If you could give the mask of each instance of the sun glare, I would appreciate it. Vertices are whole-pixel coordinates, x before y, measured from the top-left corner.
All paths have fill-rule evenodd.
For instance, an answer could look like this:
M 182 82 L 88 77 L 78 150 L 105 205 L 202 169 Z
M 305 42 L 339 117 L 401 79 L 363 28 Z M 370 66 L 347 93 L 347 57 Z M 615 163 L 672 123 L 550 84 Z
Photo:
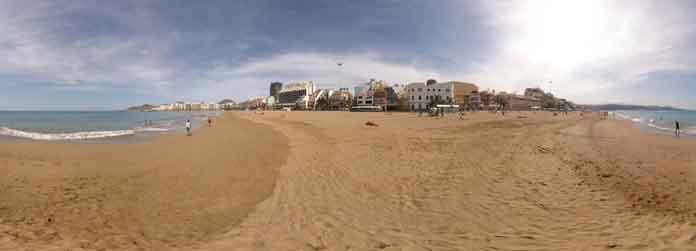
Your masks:
M 617 50 L 619 50 L 621 37 L 625 36 L 626 22 L 621 21 L 621 17 L 611 13 L 610 8 L 605 2 L 597 1 L 531 1 L 524 5 L 518 14 L 519 36 L 514 45 L 513 50 L 522 57 L 532 63 L 545 65 L 557 71 L 569 71 L 583 64 L 608 57 Z

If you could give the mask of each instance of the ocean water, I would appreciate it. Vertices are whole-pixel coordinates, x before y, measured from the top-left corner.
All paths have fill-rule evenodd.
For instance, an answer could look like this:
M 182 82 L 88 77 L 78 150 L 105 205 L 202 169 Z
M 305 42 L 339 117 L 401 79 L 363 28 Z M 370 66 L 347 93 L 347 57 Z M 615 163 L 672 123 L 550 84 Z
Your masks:
M 63 140 L 77 140 L 110 138 L 120 136 L 163 133 L 184 130 L 186 119 L 191 120 L 194 127 L 198 125 L 200 120 L 206 117 L 219 115 L 215 112 L 139 112 L 117 111 L 0 111 L 0 136 L 36 140 L 48 140 L 52 141 Z
M 635 110 L 631 111 L 616 111 L 612 112 L 615 118 L 619 119 L 630 120 L 637 127 L 651 132 L 665 134 L 673 134 L 675 127 L 675 121 L 679 121 L 682 134 L 692 136 L 696 136 L 696 111 L 646 111 Z

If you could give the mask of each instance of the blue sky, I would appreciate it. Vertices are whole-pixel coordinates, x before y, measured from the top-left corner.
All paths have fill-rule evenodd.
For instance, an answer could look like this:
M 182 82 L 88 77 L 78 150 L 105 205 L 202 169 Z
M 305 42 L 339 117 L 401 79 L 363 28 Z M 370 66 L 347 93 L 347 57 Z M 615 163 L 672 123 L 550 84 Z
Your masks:
M 361 1 L 48 1 L 0 0 L 0 103 L 0 109 L 114 109 L 140 103 L 164 103 L 178 100 L 215 101 L 225 98 L 241 99 L 267 94 L 269 83 L 275 81 L 312 80 L 320 87 L 349 87 L 372 78 L 382 79 L 392 83 L 407 83 L 431 78 L 475 82 L 482 88 L 521 93 L 525 87 L 541 87 L 580 103 L 603 103 L 610 102 L 671 105 L 696 109 L 696 16 L 696 2 L 692 1 L 412 1 L 381 0 Z

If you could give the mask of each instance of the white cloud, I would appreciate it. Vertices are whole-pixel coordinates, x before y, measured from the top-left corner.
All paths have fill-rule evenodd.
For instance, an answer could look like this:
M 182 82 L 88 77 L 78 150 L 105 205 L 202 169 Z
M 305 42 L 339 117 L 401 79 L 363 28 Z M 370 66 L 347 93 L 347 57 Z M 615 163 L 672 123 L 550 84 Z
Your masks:
M 218 86 L 219 90 L 227 90 L 231 93 L 236 93 L 237 98 L 244 98 L 250 96 L 265 95 L 268 91 L 268 85 L 273 81 L 280 81 L 285 83 L 296 80 L 311 80 L 320 87 L 351 87 L 357 84 L 365 82 L 371 78 L 380 79 L 393 83 L 403 84 L 416 81 L 422 82 L 431 77 L 440 76 L 434 71 L 421 69 L 409 64 L 396 64 L 383 62 L 377 53 L 349 54 L 307 53 L 294 52 L 258 59 L 239 66 L 230 66 L 220 65 L 194 81 L 212 87 Z M 342 66 L 337 65 L 342 62 Z
M 555 1 L 530 0 L 505 2 L 483 1 L 485 23 L 495 32 L 495 52 L 480 62 L 469 62 L 456 52 L 470 47 L 444 43 L 436 48 L 413 48 L 413 51 L 446 52 L 452 55 L 387 55 L 383 51 L 360 48 L 364 53 L 333 52 L 311 52 L 313 48 L 284 50 L 280 45 L 282 53 L 248 60 L 251 55 L 267 53 L 258 49 L 258 45 L 282 44 L 280 40 L 223 40 L 230 49 L 217 56 L 215 36 L 198 41 L 196 35 L 168 28 L 168 23 L 159 19 L 157 10 L 136 7 L 132 13 L 123 13 L 81 2 L 71 3 L 0 1 L 0 76 L 16 76 L 24 82 L 54 83 L 62 88 L 98 90 L 101 85 L 129 88 L 134 91 L 176 99 L 216 99 L 230 96 L 238 99 L 266 94 L 270 81 L 312 80 L 321 87 L 351 87 L 372 78 L 382 79 L 392 83 L 405 83 L 433 78 L 440 80 L 461 80 L 477 83 L 483 88 L 521 92 L 525 87 L 539 86 L 579 102 L 605 102 L 627 98 L 610 91 L 629 86 L 654 71 L 694 71 L 695 56 L 690 54 L 696 47 L 690 43 L 696 36 L 691 12 L 695 8 L 680 6 L 691 2 L 603 1 Z M 73 11 L 101 21 L 114 22 L 128 32 L 113 34 L 107 28 L 103 34 L 73 38 L 69 32 L 90 33 L 71 26 L 82 19 L 71 19 Z M 485 36 L 477 33 L 467 34 L 465 30 L 450 26 L 452 36 Z M 403 58 L 403 62 L 386 61 L 383 57 Z M 422 67 L 438 64 L 446 69 Z M 18 83 L 0 83 L 6 85 L 18 85 Z M 457 72 L 457 67 L 467 67 Z
M 694 29 L 688 21 L 689 13 L 678 6 L 660 2 L 626 1 L 615 2 L 594 0 L 584 1 L 531 1 L 485 2 L 486 9 L 491 19 L 489 24 L 498 32 L 498 53 L 478 65 L 470 77 L 475 81 L 495 87 L 519 91 L 528 86 L 550 87 L 553 92 L 580 102 L 606 102 L 621 96 L 609 91 L 634 83 L 645 74 L 657 71 L 670 70 L 688 71 L 693 69 L 684 55 L 684 50 L 674 48 L 686 42 Z

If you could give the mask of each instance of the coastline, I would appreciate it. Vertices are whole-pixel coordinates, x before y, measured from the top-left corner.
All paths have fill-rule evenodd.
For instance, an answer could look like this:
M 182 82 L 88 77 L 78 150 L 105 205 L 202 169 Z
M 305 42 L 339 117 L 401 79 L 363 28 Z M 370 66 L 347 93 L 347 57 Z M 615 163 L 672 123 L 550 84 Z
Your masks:
M 666 135 L 670 135 L 674 136 L 674 120 L 679 120 L 681 124 L 681 137 L 692 139 L 696 139 L 696 121 L 693 121 L 694 118 L 671 118 L 669 120 L 670 122 L 666 124 L 663 121 L 662 113 L 672 113 L 673 116 L 675 111 L 647 111 L 634 110 L 630 111 L 610 111 L 610 117 L 617 120 L 630 122 L 632 126 L 646 132 L 655 134 Z M 687 112 L 695 112 L 693 111 L 677 111 L 682 113 Z M 652 117 L 648 113 L 655 113 Z
M 160 135 L 149 141 L 135 144 L 71 144 L 0 142 L 0 209 L 0 247 L 7 249 L 45 249 L 52 247 L 95 249 L 173 249 L 204 241 L 226 231 L 240 221 L 262 200 L 270 195 L 279 166 L 286 160 L 288 139 L 270 127 L 237 118 L 233 113 L 214 120 L 213 128 L 201 127 L 190 137 L 182 133 Z
M 505 117 L 489 113 L 469 113 L 461 119 L 451 114 L 443 118 L 421 117 L 411 113 L 286 112 L 244 113 L 238 112 L 225 115 L 225 121 L 215 121 L 213 129 L 203 128 L 189 139 L 204 137 L 202 151 L 188 156 L 177 151 L 188 138 L 183 135 L 165 135 L 155 139 L 164 150 L 165 159 L 152 158 L 152 152 L 124 159 L 107 148 L 118 148 L 124 145 L 106 145 L 101 154 L 80 162 L 82 144 L 59 145 L 68 153 L 61 166 L 39 167 L 36 163 L 51 163 L 65 153 L 36 151 L 29 143 L 9 156 L 0 142 L 0 163 L 19 156 L 26 162 L 19 168 L 0 168 L 17 187 L 2 187 L 3 196 L 23 206 L 27 188 L 42 203 L 52 202 L 44 212 L 62 212 L 63 217 L 87 216 L 90 220 L 91 244 L 64 238 L 64 233 L 81 229 L 78 224 L 55 228 L 51 239 L 36 228 L 33 237 L 15 240 L 14 247 L 43 247 L 40 242 L 53 246 L 119 249 L 212 250 L 421 250 L 434 249 L 467 250 L 690 250 L 696 247 L 696 174 L 693 164 L 696 159 L 696 141 L 671 138 L 644 132 L 623 121 L 600 119 L 597 113 L 553 116 L 545 112 L 510 112 Z M 25 210 L 0 223 L 0 233 L 8 223 L 21 223 L 19 229 L 57 224 L 25 220 L 34 216 L 46 217 L 31 210 Z M 228 221 L 206 217 L 200 228 L 190 228 L 185 223 L 198 222 L 195 212 L 217 210 L 234 215 Z M 110 216 L 81 212 L 84 207 L 96 207 L 107 214 L 124 212 L 148 217 L 119 217 L 117 222 L 105 222 Z M 235 176 L 238 170 L 204 169 L 180 161 L 216 166 L 244 167 L 247 176 Z M 67 178 L 84 177 L 86 173 L 101 175 L 96 179 L 78 180 L 82 187 L 70 188 Z M 77 171 L 79 166 L 109 164 L 126 170 L 119 171 L 101 166 Z M 117 186 L 101 185 L 102 181 L 119 181 L 124 175 L 133 178 Z M 182 197 L 191 199 L 191 205 L 158 207 L 152 205 L 176 204 Z M 178 222 L 187 226 L 177 232 L 174 225 L 158 230 L 164 222 Z M 55 177 L 60 177 L 60 191 L 47 191 Z M 234 132 L 234 138 L 220 139 L 221 127 Z M 229 185 L 224 195 L 205 187 Z M 95 186 L 111 196 L 99 201 Z M 234 206 L 211 205 L 224 198 Z M 243 137 L 244 150 L 226 146 L 240 145 L 237 137 Z M 260 195 L 243 202 L 237 201 L 253 194 Z M 12 205 L 0 205 L 3 215 Z M 57 196 L 67 196 L 69 200 L 51 200 Z M 168 214 L 157 223 L 158 212 Z M 129 145 L 136 148 L 155 143 Z M 366 121 L 372 121 L 377 126 L 365 126 Z M 269 160 L 277 168 L 267 169 Z M 34 178 L 13 180 L 23 175 Z M 14 220 L 28 215 L 23 222 Z
M 51 128 L 49 123 L 39 124 L 45 126 L 32 129 L 17 129 L 10 127 L 13 123 L 11 121 L 4 126 L 0 125 L 0 140 L 18 142 L 43 142 L 77 144 L 104 144 L 115 143 L 119 144 L 144 142 L 160 135 L 184 132 L 184 121 L 190 119 L 194 130 L 203 125 L 207 124 L 205 120 L 209 117 L 216 118 L 224 114 L 220 112 L 185 112 L 178 113 L 168 112 L 161 116 L 136 116 L 139 120 L 135 121 L 131 118 L 125 116 L 126 121 L 115 119 L 109 120 L 109 117 L 121 114 L 141 114 L 145 112 L 120 111 L 88 112 L 71 111 L 32 111 L 28 113 L 44 113 L 49 114 L 53 117 L 60 116 L 63 112 L 68 117 L 74 118 L 78 114 L 86 114 L 90 116 L 102 115 L 98 120 L 81 121 L 79 115 L 76 121 L 62 120 L 61 125 L 67 127 L 62 129 Z M 38 126 L 31 122 L 36 118 L 16 118 L 23 126 L 32 127 Z M 70 127 L 96 124 L 101 126 L 88 126 L 80 129 Z M 111 114 L 99 114 L 101 113 L 113 113 Z M 13 118 L 1 118 L 6 120 Z M 111 121 L 115 125 L 109 125 Z M 18 114 L 20 112 L 12 112 Z

